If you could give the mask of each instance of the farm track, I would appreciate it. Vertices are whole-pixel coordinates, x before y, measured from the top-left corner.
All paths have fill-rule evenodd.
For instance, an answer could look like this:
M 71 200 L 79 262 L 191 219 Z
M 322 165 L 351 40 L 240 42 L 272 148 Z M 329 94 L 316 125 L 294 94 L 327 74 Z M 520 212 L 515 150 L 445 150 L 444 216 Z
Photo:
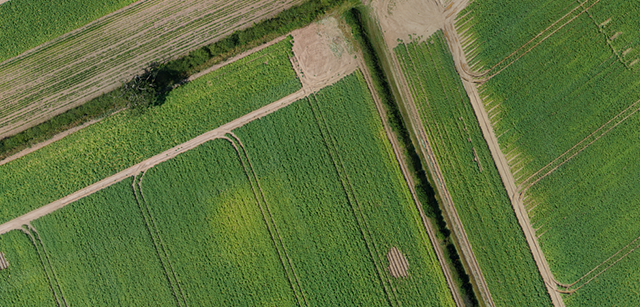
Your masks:
M 481 299 L 485 305 L 493 307 L 495 306 L 487 285 L 461 221 L 454 205 L 450 194 L 445 184 L 444 178 L 424 130 L 420 128 L 423 124 L 418 115 L 415 103 L 411 94 L 409 83 L 405 79 L 403 74 L 399 70 L 401 66 L 390 44 L 396 39 L 386 38 L 385 42 L 387 54 L 392 63 L 390 63 L 392 75 L 398 86 L 402 99 L 406 102 L 404 106 L 408 114 L 408 123 L 419 143 L 416 147 L 424 158 L 426 166 L 429 172 L 434 178 L 435 187 L 442 198 L 442 202 L 443 208 L 447 215 L 449 224 L 457 240 L 459 249 L 463 257 L 470 274 L 473 278 Z M 459 11 L 466 7 L 466 1 L 455 1 L 450 4 L 450 7 L 455 8 Z M 380 20 L 381 14 L 386 8 L 385 1 L 379 4 L 382 8 L 376 10 L 377 20 Z M 442 9 L 439 2 L 435 1 L 441 11 L 441 15 L 445 13 Z M 380 25 L 383 33 L 388 30 Z M 437 29 L 444 25 L 438 24 Z M 457 14 L 450 14 L 454 16 Z
M 306 298 L 299 278 L 294 268 L 293 262 L 288 254 L 282 238 L 274 220 L 267 201 L 247 152 L 241 141 L 233 132 L 230 132 L 222 138 L 230 142 L 237 154 L 246 176 L 250 184 L 256 203 L 258 206 L 275 248 L 277 252 L 284 270 L 286 274 L 299 306 L 310 306 Z
M 263 117 L 291 104 L 296 101 L 306 97 L 316 91 L 332 84 L 341 79 L 331 74 L 320 75 L 312 79 L 307 78 L 301 71 L 299 67 L 293 66 L 302 85 L 300 90 L 276 101 L 207 132 L 132 166 L 73 193 L 5 223 L 0 225 L 0 235 L 14 229 L 20 229 L 24 224 L 48 214 L 82 198 L 130 177 L 135 176 L 162 162 L 169 160 L 210 140 L 222 138 L 228 133 L 252 121 Z M 349 74 L 357 67 L 344 64 L 340 72 L 342 77 Z M 303 32 L 304 28 L 292 32 L 294 39 Z M 260 47 L 256 47 L 246 55 L 258 51 Z M 294 55 L 293 62 L 297 62 Z M 294 54 L 296 48 L 294 43 Z
M 221 126 L 154 156 L 146 160 L 86 187 L 58 200 L 41 207 L 1 225 L 0 226 L 0 235 L 14 229 L 20 229 L 21 226 L 61 208 L 71 203 L 128 178 L 139 174 L 158 164 L 171 159 L 182 153 L 192 149 L 210 140 L 224 137 L 225 134 L 252 121 L 263 117 L 280 109 L 289 105 L 294 102 L 307 96 L 306 90 L 304 88 L 279 100 L 236 119 Z
M 392 147 L 393 153 L 399 165 L 405 181 L 407 184 L 420 215 L 423 225 L 432 244 L 440 266 L 442 270 L 453 298 L 457 306 L 465 306 L 464 301 L 459 291 L 446 260 L 444 253 L 436 235 L 436 229 L 427 217 L 417 196 L 415 188 L 415 183 L 407 165 L 406 161 L 394 132 L 392 130 L 389 125 L 385 109 L 374 87 L 369 70 L 363 61 L 361 56 L 359 56 L 359 66 L 363 72 L 364 78 L 371 93 L 384 128 L 387 137 Z
M 159 230 L 144 196 L 142 190 L 142 179 L 146 173 L 145 170 L 140 177 L 136 176 L 133 176 L 132 188 L 136 202 L 144 219 L 145 225 L 151 237 L 159 259 L 163 268 L 174 297 L 178 306 L 188 306 L 185 295 L 177 275 L 169 257 L 168 250 L 162 239 L 162 236 Z
M 31 240 L 34 248 L 40 259 L 40 261 L 43 267 L 43 271 L 49 283 L 50 289 L 54 298 L 56 302 L 59 307 L 68 306 L 63 294 L 61 287 L 43 243 L 37 230 L 30 224 L 25 224 L 21 229 Z
M 461 66 L 467 77 L 472 77 L 468 80 L 470 81 L 481 84 L 496 76 L 539 45 L 545 41 L 554 34 L 580 16 L 593 6 L 600 2 L 600 0 L 596 0 L 590 6 L 585 8 L 584 4 L 593 0 L 586 0 L 583 2 L 578 1 L 578 5 L 573 9 L 539 33 L 533 38 L 526 43 L 493 66 L 487 70 L 481 73 L 472 72 L 468 64 Z M 507 63 L 502 68 L 500 65 L 517 54 L 521 50 L 533 42 L 538 38 L 549 31 L 549 30 L 553 29 L 550 34 L 545 36 L 531 47 L 517 56 L 514 60 Z M 580 8 L 584 9 L 576 15 L 555 29 L 552 28 L 561 21 L 568 17 Z M 467 52 L 472 52 L 473 50 L 464 50 Z M 498 68 L 499 68 L 497 72 L 492 72 Z
M 39 123 L 115 88 L 146 68 L 149 63 L 167 60 L 185 54 L 189 51 L 211 43 L 238 29 L 248 27 L 254 22 L 268 18 L 301 1 L 289 0 L 278 2 L 263 0 L 247 0 L 228 2 L 210 0 L 170 1 L 152 0 L 137 2 L 80 28 L 13 58 L 0 63 L 0 138 L 16 133 Z
M 517 219 L 522 229 L 534 259 L 548 292 L 555 307 L 565 307 L 564 303 L 556 288 L 558 284 L 553 275 L 537 240 L 534 229 L 532 227 L 521 197 L 519 197 L 519 191 L 517 187 L 506 158 L 500 148 L 490 120 L 481 98 L 480 97 L 476 85 L 473 81 L 473 76 L 469 76 L 464 68 L 468 63 L 459 38 L 454 22 L 453 18 L 447 20 L 445 28 L 445 35 L 454 59 L 456 69 L 460 75 L 472 105 L 485 139 L 504 185 L 508 194 Z

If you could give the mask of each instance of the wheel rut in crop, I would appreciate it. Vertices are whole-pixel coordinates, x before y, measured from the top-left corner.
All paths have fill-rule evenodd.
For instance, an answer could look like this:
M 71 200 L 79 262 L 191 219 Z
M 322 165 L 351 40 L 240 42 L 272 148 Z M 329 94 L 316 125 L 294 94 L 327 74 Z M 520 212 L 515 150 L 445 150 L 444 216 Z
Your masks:
M 223 138 L 230 142 L 235 149 L 251 187 L 253 193 L 257 204 L 274 245 L 276 249 L 291 287 L 299 306 L 310 306 L 305 296 L 303 288 L 292 261 L 285 246 L 281 235 L 277 227 L 265 196 L 248 154 L 244 146 L 241 141 L 233 132 L 229 132 Z
M 358 226 L 376 269 L 379 278 L 382 284 L 388 301 L 391 306 L 399 306 L 400 304 L 396 291 L 391 282 L 384 272 L 385 265 L 384 264 L 383 254 L 377 246 L 367 223 L 367 220 L 359 203 L 343 162 L 341 157 L 336 147 L 336 141 L 333 137 L 319 105 L 314 95 L 309 95 L 307 99 L 325 144 L 346 196 L 353 213 Z
M 471 77 L 470 81 L 477 83 L 484 83 L 497 75 L 534 49 L 567 25 L 583 14 L 588 12 L 589 9 L 601 1 L 600 0 L 586 0 L 582 2 L 578 0 L 578 4 L 576 7 L 544 29 L 526 43 L 514 51 L 489 69 L 485 70 L 482 73 L 472 72 L 468 65 L 461 65 L 461 67 L 468 77 Z M 466 47 L 471 45 L 470 38 L 463 37 L 463 46 Z M 586 4 L 591 1 L 588 7 L 583 6 Z M 559 22 L 566 20 L 566 21 L 558 26 Z M 515 59 L 507 61 L 514 57 Z M 473 50 L 465 50 L 469 52 Z
M 145 222 L 145 225 L 151 237 L 157 254 L 163 268 L 174 297 L 178 306 L 188 306 L 184 292 L 180 284 L 180 281 L 175 271 L 170 259 L 168 250 L 162 239 L 162 235 L 158 229 L 150 209 L 143 195 L 142 188 L 142 179 L 146 173 L 146 170 L 140 177 L 136 176 L 133 176 L 132 189 L 139 208 Z
M 35 250 L 40 259 L 45 275 L 46 276 L 51 290 L 56 302 L 59 307 L 68 306 L 58 279 L 48 254 L 47 253 L 43 242 L 39 234 L 35 228 L 29 224 L 27 224 L 22 226 L 21 230 L 29 237 L 33 244 Z

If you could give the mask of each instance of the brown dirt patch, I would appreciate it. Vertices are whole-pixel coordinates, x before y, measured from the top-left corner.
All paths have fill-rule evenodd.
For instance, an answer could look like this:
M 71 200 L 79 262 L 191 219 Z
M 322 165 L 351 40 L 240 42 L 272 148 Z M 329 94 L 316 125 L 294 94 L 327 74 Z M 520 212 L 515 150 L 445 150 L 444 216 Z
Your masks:
M 291 33 L 294 39 L 293 46 L 293 52 L 295 56 L 295 61 L 296 68 L 301 74 L 300 78 L 302 83 L 312 90 L 316 91 L 334 83 L 357 68 L 358 62 L 354 51 L 351 45 L 345 38 L 338 26 L 338 21 L 332 17 L 328 17 L 307 27 L 296 30 Z
M 382 28 L 387 46 L 392 49 L 398 44 L 398 38 L 408 42 L 410 34 L 414 38 L 419 37 L 425 39 L 438 30 L 443 28 L 445 20 L 444 9 L 434 0 L 374 0 L 371 4 Z
M 387 256 L 388 262 L 389 260 L 389 265 L 388 269 L 392 276 L 396 278 L 404 277 L 408 277 L 408 262 L 404 255 L 395 247 L 392 247 L 390 251 L 388 252 Z
M 9 265 L 4 255 L 4 253 L 0 252 L 0 270 L 2 270 L 8 268 Z

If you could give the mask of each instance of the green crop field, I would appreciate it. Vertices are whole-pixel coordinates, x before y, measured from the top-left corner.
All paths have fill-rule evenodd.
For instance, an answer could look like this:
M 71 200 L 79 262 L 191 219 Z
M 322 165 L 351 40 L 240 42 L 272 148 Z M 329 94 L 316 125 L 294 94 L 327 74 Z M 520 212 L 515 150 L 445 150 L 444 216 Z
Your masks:
M 299 275 L 302 290 L 313 305 L 334 306 L 344 302 L 365 306 L 428 305 L 453 306 L 453 301 L 431 245 L 386 136 L 371 97 L 360 73 L 356 72 L 314 95 L 274 114 L 264 120 L 253 122 L 236 130 L 237 136 L 242 142 L 264 197 L 264 202 L 271 212 L 288 253 L 292 258 L 305 260 L 293 263 L 293 270 Z M 387 253 L 395 246 L 408 260 L 408 278 L 393 278 L 387 270 Z M 322 269 L 322 264 L 328 265 L 332 270 Z
M 56 302 L 54 298 L 48 278 L 43 266 L 42 260 L 34 247 L 32 240 L 24 233 L 19 230 L 14 230 L 0 236 L 0 250 L 9 264 L 9 267 L 0 271 L 0 305 L 5 306 L 55 306 Z
M 640 149 L 637 143 L 640 102 L 640 74 L 637 48 L 640 43 L 639 4 L 633 1 L 522 1 L 515 4 L 495 0 L 474 2 L 458 16 L 457 28 L 467 39 L 466 50 L 475 71 L 486 72 L 485 81 L 479 88 L 502 150 L 505 154 L 520 190 L 538 239 L 556 280 L 563 284 L 562 289 L 570 292 L 564 299 L 568 306 L 637 305 L 637 293 L 640 288 L 634 273 L 639 265 L 636 248 L 640 245 L 639 193 L 636 184 L 640 167 L 637 158 Z
M 33 227 L 37 230 L 40 239 L 63 294 L 66 304 L 73 306 L 140 306 L 149 305 L 168 306 L 176 302 L 170 287 L 135 198 L 131 180 L 125 180 L 32 222 Z
M 20 54 L 25 51 L 48 41 L 134 2 L 134 0 L 108 0 L 88 1 L 78 0 L 56 1 L 41 0 L 37 1 L 29 0 L 11 0 L 0 5 L 0 62 Z
M 511 204 L 481 131 L 468 97 L 458 74 L 443 34 L 440 30 L 423 42 L 415 41 L 401 44 L 394 49 L 408 83 L 426 133 L 444 177 L 448 189 L 461 220 L 496 306 L 545 306 L 551 303 L 524 236 L 513 211 Z
M 17 133 L 116 88 L 154 63 L 160 63 L 178 57 L 223 38 L 236 30 L 250 26 L 300 2 L 296 0 L 276 1 L 243 0 L 222 2 L 210 0 L 150 0 L 138 2 L 88 25 L 69 35 L 48 41 L 26 54 L 0 62 L 0 138 Z M 87 13 L 94 6 L 106 11 L 109 6 L 100 6 L 108 0 L 90 1 L 90 5 L 78 5 L 79 0 L 54 1 L 46 6 L 56 18 L 47 17 L 48 22 L 64 24 L 63 19 Z M 0 24 L 13 22 L 26 18 L 22 9 L 5 17 L 0 10 Z M 0 28 L 0 47 L 8 43 L 4 39 L 4 29 Z M 68 6 L 74 6 L 73 14 L 61 14 Z M 12 36 L 31 37 L 25 32 L 20 32 Z M 11 6 L 12 0 L 0 6 Z M 36 5 L 46 1 L 38 0 Z M 38 8 L 28 9 L 34 11 Z
M 225 139 L 215 139 L 154 167 L 135 178 L 122 181 L 32 222 L 29 232 L 34 238 L 34 245 L 20 232 L 11 232 L 0 237 L 0 248 L 13 263 L 19 255 L 23 263 L 34 266 L 33 284 L 39 285 L 42 299 L 62 298 L 69 305 L 111 306 L 117 305 L 208 306 L 337 306 L 454 306 L 450 291 L 384 130 L 371 96 L 359 71 L 335 84 L 272 114 L 237 129 Z M 388 255 L 392 248 L 398 249 L 407 260 L 406 276 L 392 277 Z M 29 294 L 32 288 L 18 289 L 12 286 L 2 290 L 12 296 Z M 46 274 L 53 276 L 54 291 L 47 289 Z M 19 267 L 0 271 L 0 279 Z M 45 267 L 36 254 L 48 259 Z
M 290 63 L 291 42 L 286 40 L 224 67 L 172 91 L 162 106 L 151 108 L 140 116 L 125 112 L 112 116 L 28 155 L 0 166 L 0 221 L 5 222 L 105 178 L 161 152 L 186 141 L 302 88 Z

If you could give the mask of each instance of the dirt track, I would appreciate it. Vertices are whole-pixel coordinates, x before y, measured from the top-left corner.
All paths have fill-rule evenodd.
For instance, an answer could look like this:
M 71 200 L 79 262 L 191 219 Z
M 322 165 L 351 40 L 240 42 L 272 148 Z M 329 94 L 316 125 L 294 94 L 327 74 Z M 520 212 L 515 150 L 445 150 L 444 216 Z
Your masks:
M 453 278 L 451 270 L 447 263 L 442 249 L 437 238 L 435 228 L 425 214 L 421 204 L 417 196 L 415 189 L 415 183 L 409 170 L 402 151 L 394 133 L 389 126 L 385 109 L 373 86 L 373 82 L 367 67 L 359 56 L 360 61 L 359 65 L 363 71 L 368 87 L 373 96 L 376 107 L 380 115 L 386 135 L 392 146 L 394 153 L 406 182 L 411 193 L 418 210 L 425 229 L 431 242 L 453 298 L 457 306 L 465 306 L 464 301 Z
M 439 2 L 432 0 L 422 2 L 415 0 L 399 2 L 391 0 L 379 0 L 372 3 L 384 35 L 389 57 L 392 61 L 392 74 L 397 83 L 404 101 L 408 102 L 405 106 L 409 115 L 409 123 L 420 143 L 418 147 L 427 161 L 426 165 L 436 181 L 436 188 L 443 199 L 444 208 L 450 221 L 450 225 L 458 241 L 461 252 L 465 260 L 483 301 L 488 306 L 495 306 L 481 270 L 474 255 L 473 250 L 465 232 L 464 228 L 445 184 L 444 178 L 429 144 L 428 139 L 421 127 L 423 127 L 403 73 L 399 70 L 400 65 L 392 50 L 398 43 L 398 39 L 406 40 L 410 34 L 416 34 L 425 39 L 439 29 L 444 28 L 445 12 Z M 390 29 L 396 25 L 402 24 L 407 20 L 413 20 L 410 25 L 417 23 L 422 31 L 414 32 L 414 27 L 401 27 Z M 430 11 L 424 15 L 438 16 L 440 17 L 424 18 L 416 12 L 416 7 Z M 467 4 L 461 5 L 455 3 L 451 6 L 462 8 Z M 465 305 L 457 302 L 460 306 Z
M 115 88 L 143 70 L 150 62 L 167 60 L 184 54 L 189 51 L 213 42 L 235 30 L 245 28 L 258 21 L 267 18 L 288 7 L 300 2 L 300 0 L 243 0 L 228 2 L 217 0 L 148 0 L 139 1 L 15 57 L 0 63 L 0 138 L 16 133 L 39 123 Z
M 446 20 L 445 32 L 447 40 L 455 62 L 456 68 L 461 76 L 467 76 L 462 78 L 463 83 L 471 102 L 482 131 L 510 199 L 517 218 L 522 229 L 539 271 L 547 288 L 553 304 L 557 307 L 563 307 L 565 306 L 561 296 L 556 290 L 557 284 L 535 235 L 535 231 L 532 227 L 528 216 L 519 192 L 505 156 L 500 149 L 488 115 L 480 98 L 472 76 L 468 75 L 464 67 L 468 67 L 468 63 L 460 43 L 460 39 L 454 26 L 454 19 L 457 14 L 454 14 Z
M 291 104 L 296 101 L 305 97 L 317 90 L 337 82 L 340 78 L 354 71 L 357 67 L 356 62 L 348 59 L 354 59 L 350 55 L 343 57 L 333 54 L 328 44 L 319 44 L 315 46 L 318 53 L 322 57 L 312 56 L 308 59 L 314 59 L 315 62 L 304 63 L 300 65 L 311 69 L 315 64 L 321 67 L 332 66 L 340 66 L 341 75 L 339 79 L 331 73 L 319 74 L 311 79 L 300 71 L 300 67 L 295 67 L 303 86 L 300 90 L 266 106 L 245 115 L 197 137 L 154 156 L 142 162 L 128 168 L 69 195 L 12 220 L 0 225 L 0 235 L 14 229 L 20 229 L 22 225 L 27 224 L 31 221 L 48 214 L 80 199 L 125 179 L 137 175 L 158 164 L 173 158 L 182 153 L 192 149 L 210 140 L 224 138 L 227 133 L 252 121 L 263 117 Z M 294 39 L 299 35 L 312 36 L 316 35 L 324 41 L 340 41 L 341 34 L 331 30 L 331 24 L 327 27 L 317 26 L 297 30 L 293 32 Z M 257 47 L 246 53 L 245 56 L 262 49 L 264 47 Z M 294 40 L 294 54 L 299 47 Z M 222 64 L 226 65 L 237 59 Z M 342 40 L 342 44 L 346 44 L 346 41 Z

